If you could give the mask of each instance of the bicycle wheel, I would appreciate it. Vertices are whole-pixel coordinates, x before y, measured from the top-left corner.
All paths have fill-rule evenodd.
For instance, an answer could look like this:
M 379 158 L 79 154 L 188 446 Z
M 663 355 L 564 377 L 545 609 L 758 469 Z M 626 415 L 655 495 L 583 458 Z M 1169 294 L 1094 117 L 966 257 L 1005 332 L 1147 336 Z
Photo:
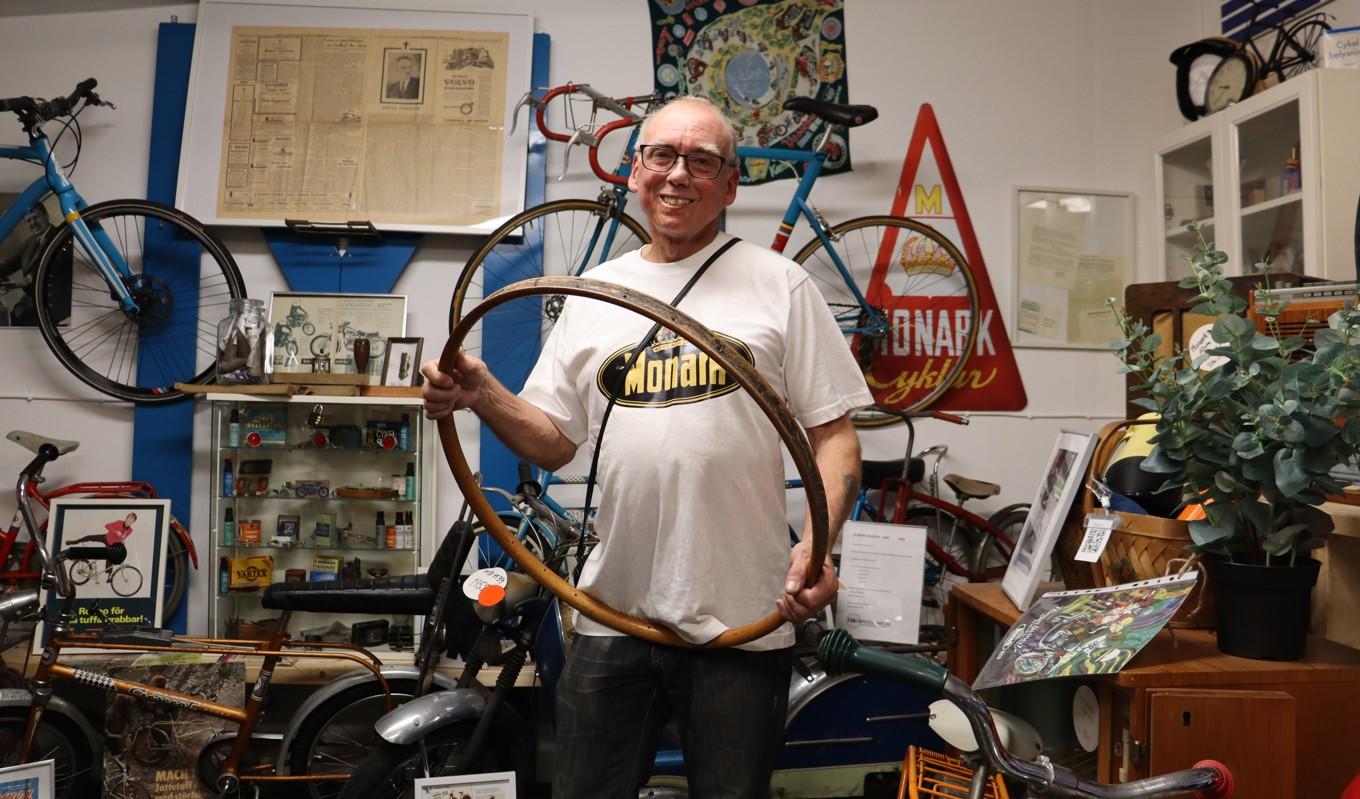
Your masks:
M 381 687 L 374 681 L 360 683 L 337 694 L 316 708 L 301 721 L 285 756 L 289 775 L 311 774 L 350 773 L 381 741 L 374 729 L 375 722 L 387 712 Z M 314 799 L 331 799 L 339 795 L 345 783 L 338 781 L 313 781 L 307 783 L 310 797 Z M 388 681 L 396 705 L 408 700 L 415 694 L 416 682 L 410 679 L 397 679 Z
M 1284 40 L 1279 46 L 1279 57 L 1273 68 L 1279 78 L 1283 81 L 1314 68 L 1321 50 L 1322 36 L 1332 28 L 1320 15 L 1300 21 L 1286 30 Z
M 76 585 L 84 585 L 90 580 L 94 573 L 95 567 L 90 561 L 84 560 L 80 560 L 73 562 L 70 568 L 71 582 Z
M 178 532 L 188 535 L 178 520 L 172 517 L 170 521 L 171 531 L 166 557 L 166 562 L 163 607 L 163 618 L 171 619 L 182 602 L 187 590 L 187 583 L 190 578 L 190 561 L 187 548 Z
M 112 589 L 117 596 L 128 597 L 135 595 L 143 585 L 143 576 L 140 570 L 133 566 L 124 564 L 114 568 L 109 581 Z
M 168 728 L 155 725 L 139 727 L 134 733 L 129 753 L 133 760 L 147 766 L 158 766 L 166 762 L 174 750 Z
M 29 763 L 50 759 L 55 763 L 55 799 L 65 799 L 98 794 L 100 787 L 100 771 L 103 755 L 102 750 L 96 749 L 71 721 L 57 714 L 48 712 L 41 719 L 30 755 Z M 0 766 L 16 765 L 23 740 L 28 714 L 28 707 L 0 706 Z
M 90 254 L 74 241 L 73 226 L 65 224 L 46 242 L 34 280 L 39 328 L 46 342 L 65 367 L 86 384 L 113 397 L 136 402 L 155 403 L 177 400 L 186 395 L 173 387 L 176 382 L 207 383 L 214 378 L 217 321 L 225 316 L 230 300 L 246 296 L 242 276 L 227 249 L 198 222 L 174 208 L 139 200 L 117 200 L 90 206 L 80 215 L 91 232 L 107 241 L 131 274 L 124 282 L 139 306 L 137 314 L 124 313 Z M 197 319 L 175 308 L 197 302 Z M 194 341 L 193 352 L 184 353 L 184 339 Z
M 380 739 L 377 745 L 355 770 L 339 795 L 339 799 L 407 799 L 413 795 L 413 780 L 424 775 L 420 746 L 400 746 Z M 498 735 L 493 724 L 493 730 L 469 763 L 465 773 L 478 774 L 510 771 L 515 773 L 516 784 L 527 790 L 533 783 L 529 757 L 523 747 Z M 435 732 L 424 741 L 430 767 L 430 776 L 443 776 L 453 773 L 449 767 L 466 745 L 475 725 L 475 719 L 450 725 Z
M 913 412 L 928 408 L 953 387 L 972 355 L 979 330 L 979 300 L 976 286 L 963 254 L 940 232 L 915 220 L 891 216 L 866 216 L 840 223 L 829 231 L 838 257 L 871 310 L 866 312 L 820 239 L 812 240 L 794 257 L 819 287 L 860 363 L 878 406 L 892 411 Z M 901 422 L 897 415 L 869 412 L 856 416 L 856 426 L 873 427 Z
M 540 205 L 518 214 L 488 236 L 469 259 L 457 281 L 450 308 L 450 329 L 495 288 L 532 277 L 565 275 L 577 276 L 599 264 L 649 243 L 650 238 L 643 225 L 622 211 L 613 212 L 602 202 L 583 200 L 561 200 Z M 497 330 L 495 341 L 501 357 L 515 363 L 534 364 L 540 344 L 560 314 L 565 297 L 551 294 L 530 302 L 520 302 L 493 310 L 468 336 L 464 346 L 471 352 L 485 355 L 484 330 Z
M 958 577 L 967 579 L 962 570 L 972 570 L 979 534 L 968 522 L 947 511 L 928 506 L 919 505 L 908 509 L 904 524 L 925 526 L 929 540 L 935 543 L 954 563 L 949 562 L 927 551 L 927 585 L 935 586 L 944 581 L 946 573 L 952 572 Z
M 988 517 L 988 522 L 999 530 L 1012 542 L 1018 541 L 1022 532 L 1029 513 L 1030 503 L 1016 503 L 1002 508 Z M 976 570 L 981 571 L 991 568 L 1008 566 L 1011 552 L 991 535 L 983 535 L 979 541 L 976 558 Z

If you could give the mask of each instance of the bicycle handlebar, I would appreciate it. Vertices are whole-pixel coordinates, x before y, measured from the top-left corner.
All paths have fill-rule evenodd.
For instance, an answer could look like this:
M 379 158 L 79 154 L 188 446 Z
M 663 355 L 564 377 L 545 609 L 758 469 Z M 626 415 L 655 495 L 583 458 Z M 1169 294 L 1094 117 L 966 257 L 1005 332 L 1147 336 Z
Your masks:
M 1232 773 L 1225 765 L 1211 760 L 1200 761 L 1193 768 L 1116 785 L 1110 785 L 1082 780 L 1069 770 L 1042 757 L 1034 762 L 1020 760 L 1004 749 L 985 703 L 968 685 L 949 674 L 943 666 L 926 660 L 890 653 L 861 644 L 843 630 L 833 630 L 822 637 L 818 645 L 818 658 L 829 674 L 854 671 L 918 685 L 939 693 L 958 707 L 968 719 L 981 753 L 991 768 L 1008 777 L 1024 782 L 1040 795 L 1076 799 L 1153 799 L 1190 793 L 1201 799 L 1230 799 L 1234 785 Z
M 93 90 L 97 85 L 97 80 L 92 77 L 78 83 L 69 95 L 48 100 L 26 96 L 4 99 L 0 99 L 0 112 L 11 111 L 30 118 L 33 123 L 40 123 L 71 114 L 82 97 L 91 105 L 113 105 L 101 99 Z
M 62 558 L 68 560 L 97 560 L 106 561 L 111 565 L 120 565 L 126 560 L 127 550 L 124 544 L 120 543 L 109 545 L 76 546 L 66 548 L 62 553 Z

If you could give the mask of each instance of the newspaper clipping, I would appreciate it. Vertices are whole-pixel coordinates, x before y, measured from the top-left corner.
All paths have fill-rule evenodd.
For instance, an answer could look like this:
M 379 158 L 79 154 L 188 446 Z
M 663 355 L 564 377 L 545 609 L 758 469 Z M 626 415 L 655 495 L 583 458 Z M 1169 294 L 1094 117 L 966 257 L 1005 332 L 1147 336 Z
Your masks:
M 506 33 L 339 29 L 233 27 L 229 79 L 217 211 L 222 218 L 294 217 L 317 221 L 367 220 L 376 223 L 451 225 L 474 224 L 499 215 L 508 38 Z

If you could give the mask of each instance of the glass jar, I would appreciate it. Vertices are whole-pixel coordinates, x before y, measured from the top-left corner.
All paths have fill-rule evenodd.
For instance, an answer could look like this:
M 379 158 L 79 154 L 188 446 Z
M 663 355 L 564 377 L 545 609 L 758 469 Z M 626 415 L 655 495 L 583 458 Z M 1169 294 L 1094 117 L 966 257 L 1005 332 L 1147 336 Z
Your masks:
M 255 299 L 234 299 L 230 301 L 228 316 L 219 323 L 217 331 L 218 353 L 216 369 L 216 381 L 222 384 L 260 383 L 266 380 L 264 365 L 265 333 L 267 329 L 264 300 Z

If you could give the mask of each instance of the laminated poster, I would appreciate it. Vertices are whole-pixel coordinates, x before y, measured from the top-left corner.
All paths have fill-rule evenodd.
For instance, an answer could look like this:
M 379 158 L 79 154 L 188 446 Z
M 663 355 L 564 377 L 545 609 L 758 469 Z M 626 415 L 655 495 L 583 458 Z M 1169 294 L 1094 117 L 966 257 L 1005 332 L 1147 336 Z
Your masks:
M 1115 673 L 1121 670 L 1174 615 L 1197 582 L 1197 571 L 1178 577 L 1172 576 L 1102 588 L 1047 593 L 1040 596 L 1010 629 L 979 674 L 973 686 L 976 690 L 1051 678 Z

